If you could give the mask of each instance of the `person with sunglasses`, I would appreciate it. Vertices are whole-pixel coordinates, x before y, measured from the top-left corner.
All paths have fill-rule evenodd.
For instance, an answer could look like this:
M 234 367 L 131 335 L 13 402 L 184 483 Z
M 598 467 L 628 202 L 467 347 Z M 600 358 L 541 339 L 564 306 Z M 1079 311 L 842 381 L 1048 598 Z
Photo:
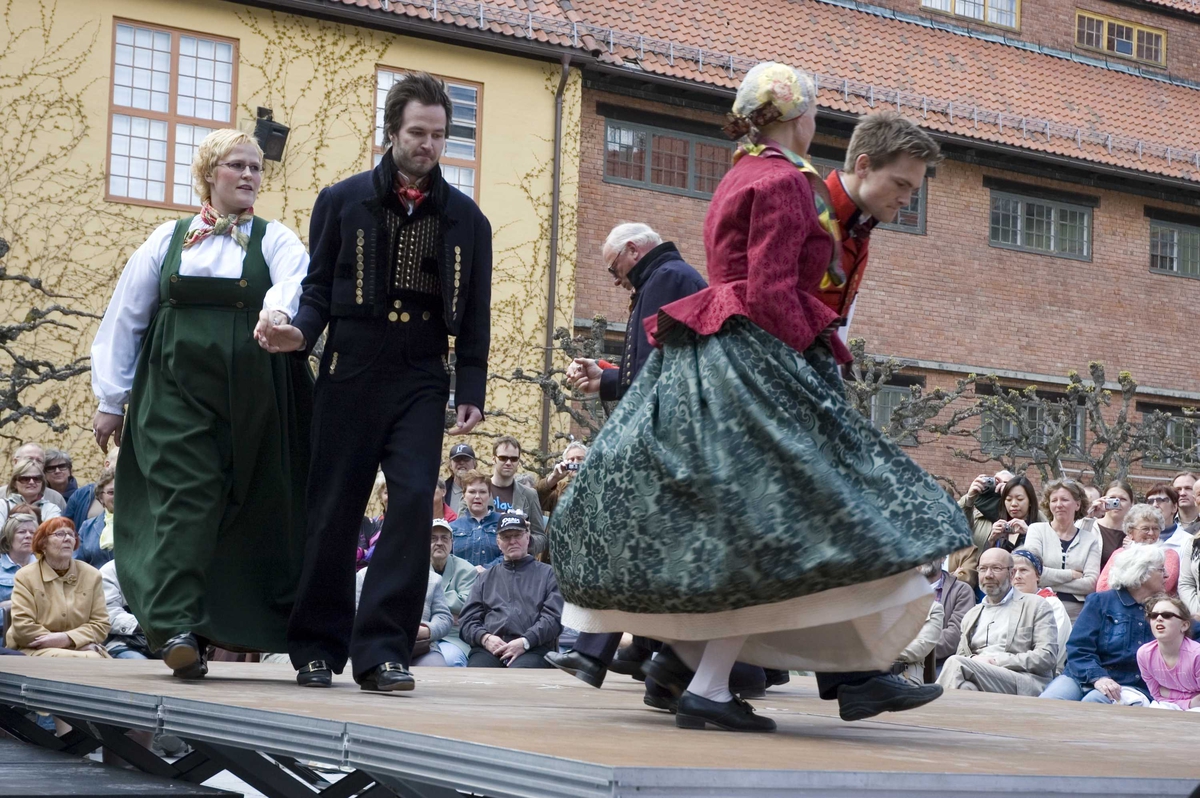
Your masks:
M 119 510 L 112 515 L 115 550 L 121 552 L 121 587 L 149 642 L 179 678 L 201 678 L 207 671 L 202 655 L 208 642 L 224 648 L 272 652 L 285 650 L 287 624 L 303 561 L 311 380 L 303 359 L 265 352 L 253 336 L 262 311 L 282 321 L 296 315 L 309 260 L 304 244 L 287 226 L 254 214 L 263 175 L 263 152 L 253 136 L 232 128 L 208 133 L 192 158 L 191 185 L 142 186 L 130 192 L 146 192 L 145 199 L 200 206 L 200 213 L 160 225 L 126 263 L 91 348 L 92 386 L 99 405 L 92 424 L 96 442 L 107 453 L 111 441 L 122 447 L 116 470 Z
M 19 505 L 28 505 L 34 507 L 43 521 L 62 516 L 61 508 L 46 497 L 46 481 L 41 463 L 32 459 L 21 459 L 15 463 L 4 500 L 0 502 L 0 526 L 6 520 L 11 509 Z
M 1179 598 L 1161 594 L 1153 597 L 1145 603 L 1147 620 L 1154 639 L 1139 648 L 1137 654 L 1138 667 L 1155 706 L 1185 710 L 1200 709 L 1200 643 L 1190 637 L 1194 624 L 1187 607 Z
M 491 495 L 492 509 L 499 514 L 514 510 L 523 513 L 529 521 L 531 541 L 528 553 L 535 557 L 545 550 L 547 543 L 544 518 L 536 489 L 516 480 L 523 448 L 519 441 L 511 436 L 501 436 L 493 443 L 493 471 L 488 486 Z

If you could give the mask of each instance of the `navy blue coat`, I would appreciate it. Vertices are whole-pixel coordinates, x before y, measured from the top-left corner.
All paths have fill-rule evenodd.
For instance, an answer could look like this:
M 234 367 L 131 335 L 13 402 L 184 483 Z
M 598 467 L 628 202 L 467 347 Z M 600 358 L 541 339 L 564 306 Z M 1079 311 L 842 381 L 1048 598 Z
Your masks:
M 1121 685 L 1136 688 L 1149 696 L 1149 691 L 1141 676 L 1136 657 L 1139 647 L 1155 639 L 1144 614 L 1143 606 L 1137 603 L 1129 592 L 1123 589 L 1096 592 L 1087 596 L 1083 608 L 1075 622 L 1067 644 L 1067 657 L 1064 673 L 1075 679 L 1082 686 L 1093 686 L 1096 681 L 1108 677 Z
M 114 558 L 113 551 L 100 548 L 100 537 L 104 528 L 105 513 L 101 513 L 85 522 L 79 529 L 79 547 L 74 554 L 75 558 L 91 565 L 97 569 Z
M 684 260 L 673 243 L 665 242 L 646 253 L 630 271 L 628 278 L 634 288 L 631 314 L 627 324 L 622 361 L 619 370 L 608 369 L 601 376 L 600 398 L 607 401 L 619 400 L 625 393 L 653 350 L 642 322 L 647 318 L 656 317 L 662 307 L 706 288 L 707 283 L 697 270 Z

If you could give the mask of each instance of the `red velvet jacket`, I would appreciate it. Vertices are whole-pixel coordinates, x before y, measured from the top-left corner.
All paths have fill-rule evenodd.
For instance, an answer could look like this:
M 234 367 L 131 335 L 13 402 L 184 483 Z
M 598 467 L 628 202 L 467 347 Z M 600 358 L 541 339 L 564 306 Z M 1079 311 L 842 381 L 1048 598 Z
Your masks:
M 661 313 L 701 335 L 715 334 L 730 316 L 742 316 L 802 353 L 839 316 L 817 297 L 819 283 L 829 264 L 833 241 L 819 223 L 812 190 L 806 178 L 786 159 L 743 156 L 720 182 L 706 217 L 704 232 L 710 287 L 662 308 Z M 838 363 L 850 362 L 851 354 L 835 335 L 829 342 Z M 656 319 L 645 319 L 652 341 L 660 326 Z

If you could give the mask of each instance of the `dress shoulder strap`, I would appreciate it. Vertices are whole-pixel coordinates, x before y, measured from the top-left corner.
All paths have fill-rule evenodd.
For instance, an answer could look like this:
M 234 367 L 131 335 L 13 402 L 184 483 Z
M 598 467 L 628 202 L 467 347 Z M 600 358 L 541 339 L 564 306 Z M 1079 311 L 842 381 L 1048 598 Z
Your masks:
M 197 217 L 193 215 L 177 220 L 170 244 L 160 269 L 160 302 L 166 302 L 169 298 L 169 292 L 170 278 L 178 274 L 184 239 L 193 221 Z

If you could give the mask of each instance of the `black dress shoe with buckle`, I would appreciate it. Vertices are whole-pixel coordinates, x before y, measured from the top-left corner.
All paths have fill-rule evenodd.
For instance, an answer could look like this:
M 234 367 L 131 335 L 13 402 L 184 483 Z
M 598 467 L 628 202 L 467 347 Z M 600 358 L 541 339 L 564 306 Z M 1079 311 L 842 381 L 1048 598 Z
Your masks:
M 386 662 L 372 669 L 359 682 L 361 690 L 381 692 L 410 691 L 415 690 L 415 680 L 406 666 L 397 662 Z
M 643 664 L 642 669 L 646 677 L 655 681 L 660 687 L 664 688 L 677 698 L 683 695 L 694 676 L 694 672 L 681 660 L 668 645 L 661 650 Z
M 574 676 L 592 687 L 601 688 L 608 669 L 600 660 L 573 650 L 563 652 L 548 652 L 544 657 L 545 661 L 557 668 Z
M 298 670 L 296 678 L 298 686 L 307 687 L 327 688 L 332 686 L 333 671 L 325 660 L 316 660 L 309 663 Z
M 857 685 L 843 685 L 838 688 L 839 715 L 843 721 L 854 721 L 869 718 L 884 712 L 894 712 L 912 709 L 931 702 L 942 695 L 943 689 L 939 684 L 913 685 L 894 675 L 877 675 Z
M 195 670 L 197 665 L 202 663 L 202 651 L 199 642 L 193 633 L 188 632 L 176 635 L 167 640 L 161 651 L 163 662 L 179 676 L 181 671 L 190 672 Z M 200 678 L 198 677 L 181 677 L 185 678 Z
M 776 725 L 774 720 L 756 715 L 752 706 L 743 700 L 736 697 L 730 702 L 715 702 L 686 691 L 678 702 L 676 717 L 677 728 L 692 729 L 704 729 L 707 723 L 726 731 L 755 732 L 762 733 L 776 731 Z

